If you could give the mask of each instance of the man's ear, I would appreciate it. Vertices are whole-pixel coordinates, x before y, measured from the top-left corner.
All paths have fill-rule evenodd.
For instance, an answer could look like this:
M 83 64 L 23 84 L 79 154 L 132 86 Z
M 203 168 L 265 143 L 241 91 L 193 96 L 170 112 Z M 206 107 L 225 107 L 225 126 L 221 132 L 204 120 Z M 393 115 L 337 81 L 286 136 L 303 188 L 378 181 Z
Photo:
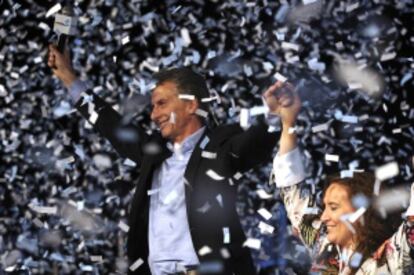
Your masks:
M 198 100 L 194 99 L 195 100 L 189 100 L 187 105 L 188 110 L 190 114 L 195 114 L 197 109 L 199 108 L 199 105 Z

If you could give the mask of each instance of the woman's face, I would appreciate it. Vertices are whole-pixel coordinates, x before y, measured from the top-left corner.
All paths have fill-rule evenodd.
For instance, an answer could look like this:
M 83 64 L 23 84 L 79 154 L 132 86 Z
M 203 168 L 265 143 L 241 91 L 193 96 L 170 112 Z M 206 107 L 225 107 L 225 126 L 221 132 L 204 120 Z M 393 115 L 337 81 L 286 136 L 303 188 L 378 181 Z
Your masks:
M 325 208 L 322 214 L 321 218 L 322 222 L 326 225 L 328 236 L 328 240 L 332 243 L 339 245 L 341 247 L 350 247 L 353 243 L 353 233 L 351 232 L 346 224 L 342 222 L 341 217 L 347 214 L 353 213 L 355 210 L 353 206 L 346 187 L 337 183 L 332 183 L 328 188 L 325 193 L 323 203 L 324 201 Z

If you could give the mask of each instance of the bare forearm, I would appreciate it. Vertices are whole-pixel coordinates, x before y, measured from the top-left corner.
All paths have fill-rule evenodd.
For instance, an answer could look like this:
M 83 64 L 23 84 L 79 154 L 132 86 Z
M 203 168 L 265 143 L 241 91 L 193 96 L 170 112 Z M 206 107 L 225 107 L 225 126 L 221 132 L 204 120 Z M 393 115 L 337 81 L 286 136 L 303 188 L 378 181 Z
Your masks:
M 293 124 L 292 126 L 287 125 L 283 125 L 282 130 L 282 132 L 280 138 L 279 150 L 279 154 L 282 155 L 289 152 L 295 148 L 296 148 L 297 144 L 297 136 L 295 132 L 293 131 L 292 130 L 290 134 L 288 129 L 293 128 Z

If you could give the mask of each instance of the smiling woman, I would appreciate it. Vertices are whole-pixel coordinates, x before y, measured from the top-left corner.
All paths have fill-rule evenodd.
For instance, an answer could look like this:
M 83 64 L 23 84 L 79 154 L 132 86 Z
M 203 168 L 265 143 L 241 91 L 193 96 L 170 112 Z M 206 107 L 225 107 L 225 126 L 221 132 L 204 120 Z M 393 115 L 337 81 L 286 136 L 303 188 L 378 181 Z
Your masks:
M 376 198 L 373 191 L 375 184 L 375 177 L 370 173 L 353 173 L 352 177 L 342 178 L 338 176 L 329 177 L 323 193 L 323 212 L 319 213 L 315 205 L 315 201 L 309 189 L 309 185 L 305 185 L 302 158 L 299 150 L 295 148 L 289 152 L 275 157 L 274 168 L 275 181 L 282 197 L 295 234 L 299 236 L 310 249 L 313 260 L 312 271 L 321 274 L 404 274 L 413 264 L 411 256 L 414 246 L 414 226 L 411 212 L 407 211 L 408 218 L 401 223 L 401 216 L 397 214 L 384 216 L 378 204 L 374 203 Z

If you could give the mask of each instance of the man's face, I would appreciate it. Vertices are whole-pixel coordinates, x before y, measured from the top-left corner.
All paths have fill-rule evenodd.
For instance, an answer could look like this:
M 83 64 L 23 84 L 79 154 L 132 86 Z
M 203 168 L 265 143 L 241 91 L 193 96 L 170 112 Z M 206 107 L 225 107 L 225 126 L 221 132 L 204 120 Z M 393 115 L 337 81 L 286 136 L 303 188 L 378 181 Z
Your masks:
M 325 208 L 322 214 L 321 218 L 322 222 L 326 225 L 328 234 L 327 238 L 330 242 L 338 245 L 342 247 L 349 247 L 353 242 L 352 238 L 353 234 L 349 229 L 348 226 L 341 221 L 341 216 L 353 213 L 355 210 L 351 202 L 347 189 L 342 185 L 336 183 L 332 183 L 325 192 L 324 201 Z
M 179 95 L 177 87 L 175 83 L 170 81 L 167 81 L 157 86 L 153 91 L 151 100 L 153 109 L 152 108 L 151 118 L 159 127 L 163 137 L 168 139 L 173 142 L 182 142 L 191 132 L 191 127 L 194 122 L 194 112 L 196 108 L 194 106 L 195 102 L 179 99 L 178 95 Z

